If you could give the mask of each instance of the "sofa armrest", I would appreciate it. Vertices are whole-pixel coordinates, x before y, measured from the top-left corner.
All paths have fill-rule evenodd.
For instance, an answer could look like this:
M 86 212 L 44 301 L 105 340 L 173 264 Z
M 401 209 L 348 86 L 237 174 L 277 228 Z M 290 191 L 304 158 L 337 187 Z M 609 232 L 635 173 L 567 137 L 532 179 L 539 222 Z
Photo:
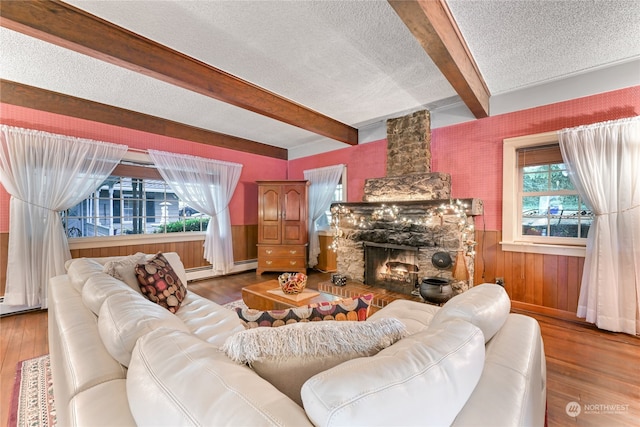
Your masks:
M 527 426 L 544 426 L 546 403 L 546 369 L 544 349 L 539 326 L 536 320 L 530 317 L 511 313 L 504 325 L 486 345 L 486 358 L 482 375 L 473 393 L 454 421 L 453 426 L 496 426 L 500 425 Z

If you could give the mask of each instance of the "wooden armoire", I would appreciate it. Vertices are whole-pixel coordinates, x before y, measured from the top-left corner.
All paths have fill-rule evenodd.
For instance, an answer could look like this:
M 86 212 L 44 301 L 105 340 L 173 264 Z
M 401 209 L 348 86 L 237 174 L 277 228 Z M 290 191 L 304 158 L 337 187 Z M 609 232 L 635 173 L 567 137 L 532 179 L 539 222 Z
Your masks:
M 308 181 L 258 181 L 258 265 L 256 273 L 261 274 L 266 271 L 289 272 L 299 272 L 306 273 L 307 263 L 308 233 Z

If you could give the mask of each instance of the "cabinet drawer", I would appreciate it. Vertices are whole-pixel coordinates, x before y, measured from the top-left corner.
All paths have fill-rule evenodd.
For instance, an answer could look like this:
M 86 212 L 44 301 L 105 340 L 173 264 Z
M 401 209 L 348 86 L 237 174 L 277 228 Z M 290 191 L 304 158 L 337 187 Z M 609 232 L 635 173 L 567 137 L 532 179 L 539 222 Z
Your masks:
M 258 267 L 262 269 L 280 269 L 285 272 L 288 269 L 298 269 L 306 267 L 306 263 L 304 258 L 258 258 Z
M 280 245 L 276 246 L 262 245 L 258 245 L 258 254 L 259 258 L 264 257 L 268 257 L 270 258 L 275 257 L 298 258 L 305 258 L 306 254 L 306 246 L 294 245 Z

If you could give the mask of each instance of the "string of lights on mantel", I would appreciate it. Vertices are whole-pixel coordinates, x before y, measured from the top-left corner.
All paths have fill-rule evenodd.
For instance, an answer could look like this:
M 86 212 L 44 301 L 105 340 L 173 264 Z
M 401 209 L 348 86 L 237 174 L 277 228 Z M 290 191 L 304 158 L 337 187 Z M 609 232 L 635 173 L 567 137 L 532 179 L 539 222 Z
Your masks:
M 450 200 L 448 204 L 443 204 L 429 208 L 423 216 L 417 218 L 399 217 L 400 209 L 397 205 L 388 206 L 384 204 L 377 208 L 368 216 L 354 213 L 351 209 L 342 205 L 336 205 L 331 208 L 332 217 L 331 224 L 333 231 L 333 241 L 329 248 L 335 252 L 338 248 L 338 240 L 344 237 L 344 232 L 341 227 L 342 221 L 346 221 L 355 228 L 364 229 L 372 229 L 375 222 L 387 222 L 405 226 L 414 225 L 429 227 L 447 224 L 456 224 L 462 236 L 461 243 L 467 256 L 475 257 L 475 247 L 477 243 L 471 236 L 475 235 L 473 221 L 468 221 L 469 216 L 466 212 L 469 206 L 459 200 Z

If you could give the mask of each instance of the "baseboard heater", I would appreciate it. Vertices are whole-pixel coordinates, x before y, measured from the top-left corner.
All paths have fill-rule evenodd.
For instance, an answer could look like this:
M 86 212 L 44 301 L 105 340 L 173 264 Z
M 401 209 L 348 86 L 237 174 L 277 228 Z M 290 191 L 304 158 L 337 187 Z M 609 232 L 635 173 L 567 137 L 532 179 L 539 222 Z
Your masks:
M 34 307 L 22 306 L 14 306 L 8 305 L 4 303 L 4 295 L 0 299 L 0 317 L 4 316 L 40 310 L 42 308 L 39 306 Z
M 186 269 L 187 276 L 187 280 L 189 281 L 205 279 L 215 277 L 222 276 L 213 272 L 211 266 L 204 266 L 202 267 L 197 267 Z M 239 261 L 234 263 L 234 267 L 228 274 L 232 274 L 239 273 L 251 270 L 255 270 L 257 267 L 257 258 L 252 260 L 247 260 Z

